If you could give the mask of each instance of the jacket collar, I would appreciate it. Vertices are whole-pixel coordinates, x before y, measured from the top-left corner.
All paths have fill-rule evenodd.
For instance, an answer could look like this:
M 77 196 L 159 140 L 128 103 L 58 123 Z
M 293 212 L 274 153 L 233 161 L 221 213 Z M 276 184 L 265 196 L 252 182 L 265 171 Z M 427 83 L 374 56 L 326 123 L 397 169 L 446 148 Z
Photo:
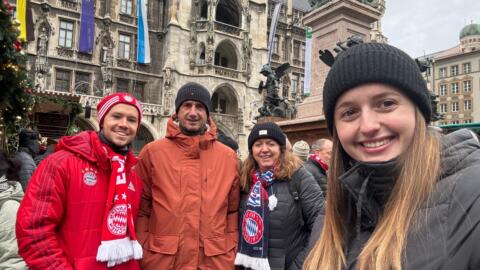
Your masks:
M 107 156 L 106 145 L 101 142 L 96 131 L 84 131 L 75 136 L 71 136 L 63 137 L 59 142 L 55 150 L 55 151 L 64 150 L 72 152 L 79 155 L 90 162 L 97 163 L 99 167 L 105 170 L 110 170 L 110 163 Z M 129 150 L 126 156 L 126 171 L 129 171 L 138 161 L 131 150 Z
M 349 200 L 355 207 L 355 213 L 348 213 L 349 217 L 356 216 L 355 226 L 358 232 L 361 228 L 371 228 L 375 227 L 379 217 L 383 211 L 395 183 L 396 161 L 392 160 L 384 163 L 367 163 L 357 162 L 353 164 L 351 168 L 340 177 L 340 181 L 346 190 Z M 349 211 L 354 210 L 349 207 Z
M 213 120 L 210 117 L 208 121 L 209 126 L 208 130 L 204 134 L 193 136 L 188 136 L 182 133 L 178 124 L 173 119 L 171 116 L 168 121 L 166 138 L 167 138 L 173 141 L 182 149 L 189 154 L 195 157 L 199 156 L 200 151 L 208 148 L 216 139 L 217 128 Z

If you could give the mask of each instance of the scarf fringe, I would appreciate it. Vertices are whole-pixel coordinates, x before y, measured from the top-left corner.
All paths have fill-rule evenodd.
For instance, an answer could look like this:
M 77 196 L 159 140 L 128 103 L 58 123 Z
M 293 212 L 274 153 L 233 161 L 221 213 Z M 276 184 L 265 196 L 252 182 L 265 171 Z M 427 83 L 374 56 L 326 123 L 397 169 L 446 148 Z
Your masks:
M 98 249 L 97 254 L 96 260 L 102 262 L 108 262 L 106 266 L 111 267 L 120 264 L 132 259 L 141 259 L 143 255 L 142 247 L 140 245 L 137 240 L 132 240 L 128 237 L 125 238 L 106 241 L 101 241 L 101 244 Z
M 235 265 L 239 265 L 250 268 L 254 270 L 269 270 L 271 269 L 267 258 L 262 258 L 252 257 L 241 253 L 237 253 L 236 258 L 234 263 Z

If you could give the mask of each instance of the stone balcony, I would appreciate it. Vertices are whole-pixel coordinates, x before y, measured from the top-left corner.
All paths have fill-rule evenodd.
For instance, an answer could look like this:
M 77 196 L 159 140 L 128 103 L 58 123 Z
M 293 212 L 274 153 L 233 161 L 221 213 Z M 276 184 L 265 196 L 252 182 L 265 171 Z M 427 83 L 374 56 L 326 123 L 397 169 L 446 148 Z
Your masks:
M 238 80 L 240 77 L 241 71 L 224 67 L 218 66 L 214 66 L 214 74 L 217 75 L 224 77 L 228 77 L 229 78 Z
M 216 21 L 214 21 L 214 29 L 215 31 L 231 35 L 239 38 L 242 32 L 242 29 L 235 26 Z M 209 21 L 207 20 L 197 20 L 196 23 L 196 27 L 197 31 L 207 31 L 209 26 Z
M 154 115 L 152 116 L 160 115 L 162 111 L 162 106 L 158 104 L 144 103 L 141 102 L 142 107 L 143 115 Z M 80 104 L 84 107 L 88 104 L 91 108 L 95 108 L 98 104 L 103 98 L 104 97 L 99 97 L 87 95 L 80 95 Z
M 239 127 L 238 126 L 238 116 L 236 115 L 225 114 L 219 113 L 210 113 L 210 114 L 216 124 L 220 123 L 224 126 L 228 128 L 233 134 L 238 134 Z

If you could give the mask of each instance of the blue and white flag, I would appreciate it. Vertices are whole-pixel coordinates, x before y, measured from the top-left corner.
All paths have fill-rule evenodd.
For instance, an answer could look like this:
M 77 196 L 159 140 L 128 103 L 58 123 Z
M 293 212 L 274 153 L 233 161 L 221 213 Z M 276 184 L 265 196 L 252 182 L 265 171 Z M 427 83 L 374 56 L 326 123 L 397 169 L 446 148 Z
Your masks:
M 304 87 L 304 93 L 305 97 L 310 95 L 311 87 L 311 83 L 312 53 L 312 29 L 311 27 L 307 27 L 305 28 L 306 32 L 305 57 L 304 62 L 305 60 Z
M 150 63 L 150 55 L 149 34 L 147 18 L 147 6 L 148 0 L 138 0 L 138 24 L 137 45 L 138 43 L 137 50 L 137 62 L 141 64 L 146 64 Z

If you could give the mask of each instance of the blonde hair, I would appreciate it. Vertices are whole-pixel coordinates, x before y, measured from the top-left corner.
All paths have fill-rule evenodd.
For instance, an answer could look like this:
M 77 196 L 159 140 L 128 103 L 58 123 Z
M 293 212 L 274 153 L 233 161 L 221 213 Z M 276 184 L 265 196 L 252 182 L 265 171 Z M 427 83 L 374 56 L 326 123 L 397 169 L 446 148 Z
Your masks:
M 275 170 L 274 175 L 277 180 L 290 180 L 295 171 L 302 165 L 302 161 L 290 151 L 286 151 L 285 146 L 281 146 L 280 149 L 281 152 Z M 257 169 L 258 167 L 250 149 L 248 157 L 244 160 L 241 171 L 240 180 L 240 185 L 243 190 L 248 192 L 249 188 L 253 184 L 253 180 L 251 176 L 252 170 Z
M 407 235 L 414 222 L 416 212 L 428 197 L 438 179 L 440 168 L 440 151 L 439 136 L 437 132 L 429 129 L 420 111 L 416 107 L 415 116 L 416 125 L 412 142 L 406 151 L 398 159 L 399 169 L 392 192 L 386 204 L 385 209 L 373 233 L 364 246 L 358 258 L 357 270 L 381 269 L 390 269 L 401 270 L 403 253 L 406 243 Z M 342 149 L 334 128 L 334 139 L 332 155 L 332 166 L 328 178 L 328 192 L 323 229 L 319 238 L 305 261 L 303 269 L 308 270 L 340 270 L 345 266 L 346 262 L 344 251 L 346 227 L 344 222 L 346 218 L 346 209 L 345 192 L 338 180 L 344 171 L 342 156 Z

